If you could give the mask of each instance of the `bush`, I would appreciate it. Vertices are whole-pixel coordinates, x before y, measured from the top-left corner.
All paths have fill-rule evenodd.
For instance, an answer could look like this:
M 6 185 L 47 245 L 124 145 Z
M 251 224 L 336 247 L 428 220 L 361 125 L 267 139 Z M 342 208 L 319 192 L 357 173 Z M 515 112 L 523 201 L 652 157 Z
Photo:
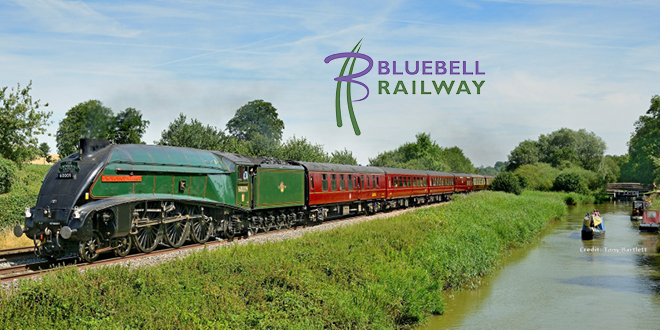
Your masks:
M 496 176 L 491 185 L 491 189 L 495 191 L 501 191 L 509 193 L 513 193 L 517 195 L 520 195 L 522 191 L 520 184 L 520 180 L 518 176 L 511 172 L 502 172 Z
M 588 193 L 588 189 L 583 181 L 582 176 L 576 172 L 563 172 L 557 176 L 554 182 L 553 189 L 557 191 L 573 192 L 584 193 Z
M 8 193 L 0 195 L 0 222 L 0 227 L 9 227 L 22 222 L 24 219 L 23 213 L 26 206 L 34 206 L 36 202 L 37 196 L 41 186 L 41 181 L 47 171 L 49 170 L 50 166 L 40 165 L 26 165 L 21 170 L 16 173 L 15 183 Z
M 527 164 L 520 167 L 513 172 L 515 174 L 528 182 L 528 185 L 522 188 L 527 188 L 535 190 L 548 191 L 552 189 L 554 180 L 560 172 L 558 169 L 554 168 L 549 164 L 543 163 L 537 163 L 533 164 Z
M 3 194 L 9 192 L 12 186 L 16 180 L 17 169 L 15 163 L 8 159 L 0 158 L 0 194 Z

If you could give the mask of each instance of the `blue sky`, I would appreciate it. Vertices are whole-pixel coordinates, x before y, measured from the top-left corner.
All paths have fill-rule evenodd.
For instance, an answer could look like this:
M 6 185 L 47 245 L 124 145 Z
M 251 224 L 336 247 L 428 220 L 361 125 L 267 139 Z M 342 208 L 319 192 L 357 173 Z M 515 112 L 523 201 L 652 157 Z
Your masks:
M 150 143 L 158 139 L 162 130 L 181 112 L 222 129 L 240 106 L 253 99 L 263 99 L 274 104 L 286 125 L 284 138 L 297 135 L 323 145 L 327 151 L 349 148 L 363 165 L 379 153 L 412 140 L 417 132 L 429 132 L 441 146 L 460 146 L 475 165 L 490 165 L 505 158 L 519 142 L 565 127 L 593 131 L 607 142 L 609 154 L 624 154 L 635 120 L 648 109 L 650 97 L 660 92 L 660 1 L 566 1 L 559 0 L 519 1 L 326 1 L 312 2 L 118 1 L 0 0 L 0 86 L 24 85 L 33 80 L 33 96 L 49 103 L 54 115 L 49 131 L 54 135 L 58 123 L 73 105 L 96 98 L 117 112 L 131 106 L 140 110 L 151 123 L 143 140 Z M 325 65 L 324 58 L 333 53 L 349 51 L 362 38 L 362 51 L 377 61 L 479 61 L 485 82 L 481 95 L 377 95 L 377 81 L 382 78 L 396 84 L 398 78 L 378 76 L 374 69 L 362 79 L 370 88 L 370 98 L 354 104 L 362 136 L 354 136 L 344 105 L 344 128 L 336 127 L 334 109 L 335 78 L 341 67 L 340 59 Z M 410 80 L 473 80 L 466 76 L 417 76 L 400 78 L 409 84 Z M 55 151 L 54 136 L 41 138 Z M 354 96 L 363 96 L 362 88 L 354 88 Z M 358 62 L 356 70 L 364 68 L 364 63 Z

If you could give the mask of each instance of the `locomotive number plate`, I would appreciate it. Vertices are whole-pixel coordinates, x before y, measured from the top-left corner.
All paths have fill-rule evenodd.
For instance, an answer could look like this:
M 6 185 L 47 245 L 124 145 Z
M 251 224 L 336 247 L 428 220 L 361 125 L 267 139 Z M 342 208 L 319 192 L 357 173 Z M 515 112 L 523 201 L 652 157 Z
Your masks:
M 58 174 L 58 179 L 73 179 L 74 177 L 73 173 L 69 172 L 61 172 L 59 173 Z

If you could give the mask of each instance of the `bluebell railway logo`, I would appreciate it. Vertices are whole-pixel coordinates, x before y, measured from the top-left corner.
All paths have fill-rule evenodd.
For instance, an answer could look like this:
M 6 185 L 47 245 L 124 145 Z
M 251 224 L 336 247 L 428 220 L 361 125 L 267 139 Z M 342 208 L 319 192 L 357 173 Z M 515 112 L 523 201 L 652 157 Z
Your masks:
M 359 136 L 361 134 L 354 112 L 352 102 L 358 102 L 366 99 L 369 95 L 369 88 L 363 83 L 354 79 L 365 75 L 373 68 L 373 60 L 368 55 L 358 53 L 360 52 L 362 38 L 350 52 L 336 53 L 325 58 L 324 62 L 327 63 L 335 59 L 342 58 L 346 58 L 340 72 L 338 77 L 334 78 L 337 83 L 335 101 L 336 119 L 338 128 L 343 126 L 341 114 L 341 88 L 342 82 L 346 82 L 346 96 L 348 111 L 355 134 Z M 351 89 L 352 82 L 366 88 L 366 94 L 363 98 L 356 100 L 352 100 Z M 355 63 L 358 58 L 366 60 L 368 63 L 368 67 L 362 71 L 353 74 Z M 344 74 L 351 58 L 353 59 L 347 75 Z
M 441 60 L 434 61 L 430 60 L 401 61 L 391 60 L 378 60 L 376 69 L 378 76 L 402 77 L 406 76 L 410 79 L 397 79 L 396 81 L 380 80 L 386 77 L 378 79 L 377 95 L 417 95 L 426 97 L 422 95 L 470 95 L 474 92 L 479 96 L 485 82 L 481 76 L 486 74 L 479 68 L 479 61 Z M 368 74 L 374 66 L 374 60 L 367 55 L 360 53 L 362 40 L 360 40 L 351 51 L 331 55 L 325 58 L 324 62 L 328 63 L 335 59 L 346 58 L 338 76 L 334 79 L 337 83 L 335 99 L 335 106 L 337 126 L 342 128 L 341 105 L 342 82 L 346 82 L 346 98 L 349 114 L 355 135 L 361 134 L 354 112 L 353 103 L 365 100 L 370 95 L 368 86 L 356 79 Z M 352 100 L 351 88 L 352 84 L 357 84 L 365 88 L 366 94 L 362 99 Z M 366 69 L 353 74 L 355 65 L 357 58 L 368 62 Z M 470 77 L 470 80 L 449 80 L 455 76 Z M 448 78 L 448 80 L 426 80 L 428 76 Z M 351 63 L 348 73 L 345 75 L 349 62 Z

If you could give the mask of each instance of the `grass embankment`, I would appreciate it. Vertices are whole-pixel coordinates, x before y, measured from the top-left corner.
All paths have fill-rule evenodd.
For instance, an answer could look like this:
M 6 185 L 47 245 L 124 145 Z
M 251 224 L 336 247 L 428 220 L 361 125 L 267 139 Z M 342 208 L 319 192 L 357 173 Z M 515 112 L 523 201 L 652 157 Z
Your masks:
M 458 196 L 448 205 L 422 209 L 387 219 L 381 219 L 331 231 L 308 234 L 298 239 L 260 245 L 237 246 L 199 253 L 166 264 L 133 270 L 118 266 L 87 270 L 83 275 L 73 268 L 44 276 L 41 282 L 25 281 L 15 294 L 0 299 L 0 327 L 24 326 L 31 328 L 107 327 L 114 328 L 371 328 L 376 329 L 405 327 L 417 324 L 431 313 L 443 313 L 442 290 L 470 284 L 492 271 L 506 251 L 533 241 L 548 222 L 566 215 L 568 209 L 560 200 L 537 196 L 485 192 L 466 196 Z
M 0 195 L 0 249 L 32 245 L 32 241 L 24 236 L 20 238 L 15 237 L 12 230 L 14 225 L 23 223 L 25 206 L 35 206 L 38 193 L 40 189 L 43 177 L 50 167 L 50 165 L 27 165 L 18 171 L 16 180 L 9 193 Z
M 49 165 L 25 165 L 23 168 L 18 170 L 16 180 L 9 193 L 0 195 L 0 222 L 0 228 L 8 227 L 23 222 L 25 206 L 35 206 L 38 193 L 41 187 L 43 177 L 50 167 Z
M 575 205 L 592 204 L 596 203 L 596 197 L 593 195 L 589 195 L 581 194 L 574 192 L 566 193 L 568 192 L 549 192 L 529 190 L 525 190 L 522 195 L 532 197 L 557 199 L 562 201 L 568 205 Z

